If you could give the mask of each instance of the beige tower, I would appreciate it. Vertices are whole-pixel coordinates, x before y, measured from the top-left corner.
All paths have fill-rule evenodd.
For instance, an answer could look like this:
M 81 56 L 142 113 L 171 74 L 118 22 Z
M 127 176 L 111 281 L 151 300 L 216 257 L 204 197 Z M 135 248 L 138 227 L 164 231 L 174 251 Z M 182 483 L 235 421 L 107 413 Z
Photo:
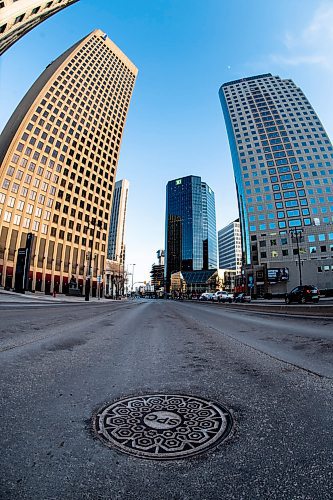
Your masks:
M 14 276 L 18 249 L 24 247 L 28 232 L 35 235 L 29 279 L 29 289 L 48 292 L 56 291 L 67 292 L 69 279 L 73 275 L 82 289 L 90 262 L 93 272 L 93 291 L 96 286 L 96 276 L 104 273 L 113 189 L 124 125 L 138 69 L 101 30 L 95 30 L 68 50 L 48 66 L 24 97 L 14 112 L 0 137 L 0 269 L 2 285 L 14 287 Z
M 125 228 L 129 182 L 128 180 L 124 179 L 115 183 L 115 187 L 113 195 L 113 200 L 110 223 L 110 229 L 108 241 L 108 259 L 119 262 L 124 267 L 125 253 Z
M 0 3 L 0 56 L 12 45 L 28 32 L 49 17 L 79 0 L 55 0 L 51 1 L 31 0 L 2 0 Z

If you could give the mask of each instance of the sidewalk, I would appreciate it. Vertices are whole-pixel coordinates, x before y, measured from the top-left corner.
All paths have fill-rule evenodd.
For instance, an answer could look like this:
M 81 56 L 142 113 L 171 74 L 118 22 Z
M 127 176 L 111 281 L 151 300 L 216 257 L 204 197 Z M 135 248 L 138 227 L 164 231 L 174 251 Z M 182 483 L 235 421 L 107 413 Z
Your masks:
M 21 303 L 30 301 L 33 302 L 37 301 L 42 302 L 62 303 L 66 302 L 79 303 L 87 303 L 84 296 L 79 297 L 77 296 L 67 296 L 63 294 L 57 294 L 55 298 L 51 295 L 46 295 L 42 292 L 34 292 L 36 293 L 27 292 L 24 294 L 18 293 L 11 291 L 6 291 L 2 288 L 0 288 L 0 302 L 8 302 L 10 301 L 21 302 Z M 89 302 L 120 302 L 120 300 L 112 299 L 100 298 L 100 300 L 96 297 L 90 297 Z M 125 300 L 125 298 L 122 298 L 121 301 Z

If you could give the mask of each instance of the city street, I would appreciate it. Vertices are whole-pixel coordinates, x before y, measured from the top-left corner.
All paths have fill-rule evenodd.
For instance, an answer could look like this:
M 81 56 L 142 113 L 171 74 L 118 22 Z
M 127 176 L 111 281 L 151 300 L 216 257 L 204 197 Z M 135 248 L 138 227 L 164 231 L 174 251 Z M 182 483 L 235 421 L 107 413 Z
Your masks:
M 67 302 L 11 297 L 0 296 L 1 421 L 0 496 L 3 500 L 90 499 L 190 500 L 243 499 L 327 500 L 332 498 L 333 466 L 333 386 L 333 319 L 304 318 L 258 312 L 235 305 L 160 300 L 90 301 Z M 185 395 L 206 399 L 227 408 L 233 417 L 233 426 L 226 440 L 193 457 L 162 461 L 132 456 L 105 445 L 94 433 L 92 418 L 107 404 L 122 399 L 153 394 Z

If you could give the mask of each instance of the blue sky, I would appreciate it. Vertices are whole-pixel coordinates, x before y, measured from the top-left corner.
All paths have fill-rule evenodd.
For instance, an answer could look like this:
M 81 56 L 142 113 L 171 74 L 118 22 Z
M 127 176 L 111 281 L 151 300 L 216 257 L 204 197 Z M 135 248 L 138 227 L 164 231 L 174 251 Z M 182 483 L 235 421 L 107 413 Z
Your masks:
M 215 192 L 218 230 L 238 216 L 232 166 L 222 112 L 218 97 L 218 88 L 226 81 L 267 72 L 291 79 L 302 88 L 317 112 L 331 138 L 333 137 L 333 2 L 309 0 L 280 0 L 276 2 L 264 0 L 236 0 L 232 2 L 221 0 L 80 0 L 79 2 L 46 21 L 23 38 L 2 56 L 0 64 L 0 128 L 2 129 L 21 98 L 46 66 L 66 49 L 95 28 L 101 28 L 138 67 L 139 73 L 128 116 L 120 157 L 117 179 L 128 178 L 130 183 L 126 232 L 127 264 L 136 263 L 134 281 L 147 280 L 157 249 L 164 247 L 165 186 L 168 180 L 187 175 L 200 175 Z

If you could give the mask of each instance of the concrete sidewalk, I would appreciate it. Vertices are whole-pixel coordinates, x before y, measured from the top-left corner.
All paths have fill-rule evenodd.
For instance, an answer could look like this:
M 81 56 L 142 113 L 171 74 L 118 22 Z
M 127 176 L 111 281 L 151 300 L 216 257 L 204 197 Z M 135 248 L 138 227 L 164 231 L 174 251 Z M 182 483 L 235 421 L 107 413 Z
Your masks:
M 0 288 L 0 302 L 9 302 L 13 301 L 18 302 L 43 302 L 62 303 L 66 302 L 77 303 L 86 303 L 84 296 L 67 296 L 63 294 L 58 294 L 54 297 L 50 295 L 46 295 L 42 292 L 37 292 L 33 293 L 29 292 L 22 294 L 11 291 L 4 290 L 3 288 Z M 99 299 L 96 297 L 90 297 L 89 302 L 120 302 L 120 300 L 109 299 L 103 297 Z M 128 298 L 121 298 L 122 301 Z

